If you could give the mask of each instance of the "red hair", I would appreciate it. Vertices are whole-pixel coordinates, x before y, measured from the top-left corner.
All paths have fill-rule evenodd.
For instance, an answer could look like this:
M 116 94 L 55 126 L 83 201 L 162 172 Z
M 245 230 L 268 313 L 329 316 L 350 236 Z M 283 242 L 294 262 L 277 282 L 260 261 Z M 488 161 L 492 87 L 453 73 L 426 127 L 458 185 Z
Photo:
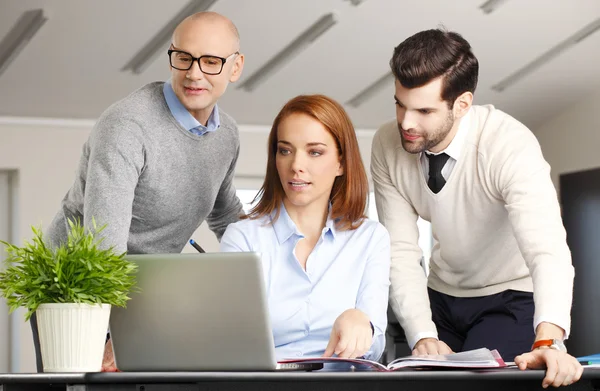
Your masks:
M 368 190 L 368 181 L 365 169 L 361 157 L 354 127 L 346 112 L 341 105 L 332 99 L 322 95 L 300 95 L 287 102 L 274 120 L 268 139 L 268 158 L 266 174 L 263 184 L 255 199 L 259 201 L 244 218 L 257 219 L 276 211 L 275 219 L 279 218 L 280 208 L 285 196 L 276 167 L 277 142 L 278 144 L 277 131 L 279 126 L 283 120 L 292 114 L 305 114 L 318 121 L 330 132 L 336 143 L 341 164 L 343 168 L 343 174 L 335 179 L 330 196 L 331 208 L 331 217 L 336 223 L 336 228 L 341 230 L 356 229 L 362 224 L 365 214 Z

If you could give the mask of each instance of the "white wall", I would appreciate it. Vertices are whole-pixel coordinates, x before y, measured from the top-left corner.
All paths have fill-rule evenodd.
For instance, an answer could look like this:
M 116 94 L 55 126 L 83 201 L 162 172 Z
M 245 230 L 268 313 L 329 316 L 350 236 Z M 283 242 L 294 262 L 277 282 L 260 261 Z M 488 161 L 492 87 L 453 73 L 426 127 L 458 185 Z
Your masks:
M 18 171 L 20 189 L 16 202 L 19 207 L 16 224 L 18 228 L 14 242 L 19 243 L 31 237 L 30 225 L 48 224 L 58 209 L 58 205 L 65 192 L 73 181 L 75 169 L 81 147 L 87 135 L 88 129 L 84 123 L 56 122 L 48 126 L 33 122 L 23 125 L 14 124 L 4 119 L 0 124 L 0 170 L 13 169 Z M 21 320 L 19 329 L 14 332 L 20 336 L 20 342 L 14 348 L 18 352 L 10 352 L 20 360 L 15 366 L 20 372 L 35 372 L 35 359 L 29 324 Z
M 552 170 L 552 178 L 555 186 L 559 191 L 559 174 L 600 167 L 600 91 L 590 96 L 582 97 L 581 101 L 567 108 L 555 117 L 550 119 L 534 131 L 541 145 L 546 160 L 550 163 Z
M 12 314 L 8 315 L 8 307 L 4 299 L 0 299 L 0 372 L 19 372 L 19 361 L 20 349 L 12 347 L 20 346 L 20 336 L 24 313 L 23 309 L 18 309 Z M 18 206 L 17 202 L 19 183 L 17 170 L 4 170 L 0 169 L 0 239 L 10 243 L 14 243 L 17 236 L 18 229 L 17 216 Z M 0 244 L 0 271 L 5 267 L 4 263 L 5 257 L 4 246 Z
M 46 227 L 59 209 L 60 202 L 73 182 L 82 147 L 93 125 L 93 121 L 65 120 L 40 120 L 16 118 L 0 118 L 0 170 L 13 169 L 18 171 L 19 181 L 18 204 L 17 232 L 15 242 L 19 243 L 31 237 L 30 225 Z M 270 128 L 266 126 L 240 126 L 241 150 L 236 172 L 236 187 L 241 188 L 256 189 L 260 187 L 266 166 L 267 136 Z M 25 372 L 35 371 L 35 361 L 30 329 L 28 323 L 20 322 L 15 334 L 19 336 L 20 342 L 11 356 L 19 358 L 14 371 Z M 213 234 L 204 225 L 192 236 L 208 251 L 218 251 L 218 242 Z M 371 143 L 373 131 L 357 131 L 363 160 L 368 170 Z M 193 252 L 192 246 L 186 246 L 184 252 Z
M 0 170 L 0 240 L 10 241 L 10 197 L 9 179 L 10 171 L 4 170 Z M 10 372 L 10 350 L 1 348 L 10 346 L 10 326 L 8 312 L 8 308 L 5 299 L 0 298 L 0 373 Z M 4 261 L 5 257 L 4 246 L 0 243 L 0 271 L 4 270 Z

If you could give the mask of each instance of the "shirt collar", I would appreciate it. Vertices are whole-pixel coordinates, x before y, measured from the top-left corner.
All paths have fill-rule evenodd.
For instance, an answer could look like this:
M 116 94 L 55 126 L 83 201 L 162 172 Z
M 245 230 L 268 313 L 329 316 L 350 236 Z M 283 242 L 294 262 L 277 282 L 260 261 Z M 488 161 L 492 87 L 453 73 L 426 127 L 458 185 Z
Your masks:
M 171 83 L 168 81 L 164 83 L 163 89 L 163 93 L 168 106 L 174 118 L 187 130 L 197 134 L 203 134 L 207 132 L 212 132 L 216 130 L 220 127 L 220 120 L 218 106 L 215 104 L 212 112 L 207 122 L 207 126 L 202 125 L 183 105 L 174 93 Z
M 271 213 L 271 221 L 279 244 L 282 244 L 286 241 L 293 235 L 304 237 L 303 233 L 300 233 L 295 224 L 289 215 L 283 203 L 282 203 L 279 209 L 279 217 L 274 222 L 273 220 L 276 214 L 276 210 Z M 331 235 L 331 239 L 335 239 L 336 234 L 335 221 L 331 217 L 331 204 L 329 204 L 329 214 L 322 233 L 322 236 Z
M 446 149 L 438 153 L 434 153 L 426 151 L 427 154 L 434 155 L 445 153 L 455 160 L 458 161 L 460 157 L 469 131 L 471 118 L 472 108 L 469 108 L 467 114 L 460 120 L 459 127 L 456 134 L 451 142 Z

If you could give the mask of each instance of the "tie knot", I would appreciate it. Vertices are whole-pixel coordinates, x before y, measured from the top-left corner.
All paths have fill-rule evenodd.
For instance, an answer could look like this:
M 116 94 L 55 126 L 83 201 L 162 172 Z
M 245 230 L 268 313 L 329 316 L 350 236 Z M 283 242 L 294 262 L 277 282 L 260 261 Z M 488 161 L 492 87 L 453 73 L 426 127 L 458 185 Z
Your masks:
M 426 153 L 426 155 L 429 160 L 429 170 L 430 176 L 434 176 L 439 174 L 449 158 L 449 155 L 445 153 L 441 153 L 436 155 Z
M 437 155 L 427 154 L 426 155 L 429 160 L 429 174 L 428 185 L 434 193 L 438 193 L 442 188 L 446 182 L 441 172 L 449 157 L 446 153 L 442 153 Z

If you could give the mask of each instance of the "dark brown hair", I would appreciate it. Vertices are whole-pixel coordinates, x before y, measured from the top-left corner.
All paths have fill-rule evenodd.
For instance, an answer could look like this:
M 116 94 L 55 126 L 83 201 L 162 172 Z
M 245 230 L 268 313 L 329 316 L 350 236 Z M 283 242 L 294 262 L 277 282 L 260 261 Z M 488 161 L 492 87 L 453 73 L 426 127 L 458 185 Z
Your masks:
M 395 77 L 405 88 L 414 88 L 422 86 L 443 75 L 441 98 L 448 103 L 450 109 L 457 97 L 467 91 L 474 93 L 477 85 L 479 64 L 472 51 L 469 43 L 458 33 L 445 31 L 440 29 L 433 29 L 420 32 L 408 38 L 396 47 L 390 62 L 390 66 Z
M 353 125 L 347 114 L 341 105 L 332 99 L 322 95 L 302 95 L 294 98 L 285 104 L 274 121 L 268 139 L 268 157 L 267 168 L 264 182 L 255 199 L 259 201 L 244 218 L 256 219 L 270 214 L 276 210 L 275 220 L 279 217 L 280 207 L 285 196 L 276 167 L 276 160 L 278 137 L 278 128 L 282 121 L 292 114 L 304 114 L 320 122 L 331 134 L 336 142 L 341 164 L 343 168 L 343 174 L 335 179 L 330 196 L 331 208 L 331 216 L 336 222 L 336 228 L 341 230 L 356 229 L 361 225 L 364 218 L 368 191 L 368 181 L 364 166 L 360 155 L 358 143 Z

